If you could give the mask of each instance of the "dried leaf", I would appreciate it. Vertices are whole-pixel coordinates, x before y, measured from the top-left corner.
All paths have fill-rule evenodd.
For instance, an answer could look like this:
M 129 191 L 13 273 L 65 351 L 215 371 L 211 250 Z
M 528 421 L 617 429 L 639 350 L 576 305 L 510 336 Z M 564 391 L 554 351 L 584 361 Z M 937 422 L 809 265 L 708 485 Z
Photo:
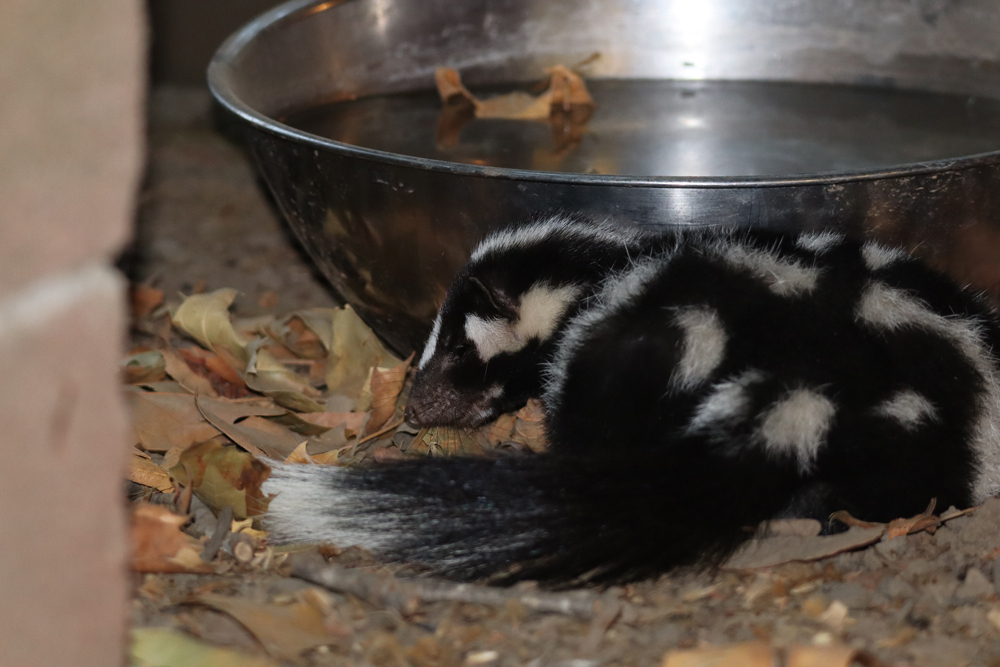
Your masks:
M 131 631 L 130 664 L 134 667 L 279 667 L 278 663 L 267 658 L 255 656 L 234 650 L 215 646 L 196 640 L 176 630 L 169 628 L 136 628 Z
M 136 450 L 130 457 L 128 479 L 133 482 L 154 488 L 165 493 L 172 492 L 174 487 L 169 475 L 164 469 Z
M 545 430 L 544 419 L 544 403 L 537 399 L 529 399 L 528 403 L 516 413 L 516 420 L 512 440 L 526 446 L 535 452 L 541 452 L 546 450 L 548 446 Z
M 124 382 L 128 384 L 145 384 L 162 380 L 166 377 L 165 362 L 163 356 L 157 351 L 145 351 L 128 356 L 122 364 L 122 373 Z
M 132 549 L 130 568 L 138 572 L 214 572 L 213 568 L 201 560 L 202 545 L 199 541 L 181 531 L 180 526 L 187 522 L 187 518 L 173 513 L 163 506 L 140 504 L 132 512 L 130 533 Z
M 301 413 L 297 416 L 308 422 L 332 429 L 342 425 L 348 430 L 359 432 L 364 424 L 367 414 L 364 412 L 340 412 L 336 413 L 326 412 L 318 413 Z
M 539 96 L 534 96 L 518 91 L 482 100 L 476 97 L 462 84 L 459 73 L 451 68 L 437 68 L 435 77 L 440 97 L 445 103 L 453 104 L 458 100 L 464 100 L 473 105 L 476 118 L 487 118 L 521 120 L 547 120 L 555 109 L 568 111 L 575 107 L 593 109 L 595 105 L 581 77 L 561 64 L 545 70 L 548 74 L 548 89 Z
M 236 332 L 231 323 L 228 310 L 238 292 L 230 288 L 223 288 L 207 294 L 195 294 L 186 298 L 173 314 L 173 324 L 192 337 L 205 347 L 216 352 L 224 351 L 240 362 L 244 368 L 250 357 L 245 350 L 248 340 Z
M 931 500 L 926 510 L 922 513 L 910 518 L 901 518 L 891 521 L 888 525 L 885 539 L 892 539 L 896 537 L 904 536 L 910 533 L 941 525 L 941 520 L 933 514 L 936 504 L 936 498 Z
M 281 342 L 302 359 L 321 359 L 327 356 L 328 344 L 332 335 L 332 318 L 328 311 L 333 309 L 318 309 L 314 311 L 309 311 L 311 315 L 295 313 L 287 317 L 283 323 L 274 328 Z M 323 337 L 307 324 L 305 317 L 309 317 L 321 332 Z
M 401 361 L 388 352 L 370 329 L 349 305 L 343 308 L 331 310 L 332 323 L 328 365 L 326 381 L 329 392 L 356 397 L 367 379 L 371 368 L 379 366 L 392 367 L 399 365 Z
M 286 463 L 309 464 L 314 464 L 315 462 L 309 455 L 306 450 L 306 443 L 302 442 L 283 462 Z
M 218 430 L 204 420 L 195 403 L 195 397 L 189 394 L 148 392 L 133 389 L 125 392 L 125 396 L 133 427 L 144 449 L 155 452 L 162 452 L 176 446 L 185 448 L 193 444 L 208 440 L 218 435 Z
M 674 650 L 668 651 L 663 660 L 663 667 L 773 667 L 776 663 L 774 652 L 770 646 L 761 642 L 746 642 L 727 646 L 685 650 Z
M 449 427 L 435 427 L 428 429 L 420 440 L 414 440 L 407 451 L 419 454 L 437 454 L 449 456 L 465 455 L 472 456 L 483 456 L 484 452 L 472 433 L 465 430 L 460 430 Z
M 181 355 L 171 348 L 160 350 L 165 363 L 165 372 L 192 394 L 214 397 L 219 395 L 208 378 L 200 375 L 193 370 Z
M 313 399 L 320 397 L 321 393 L 313 387 L 307 378 L 300 376 L 279 361 L 267 350 L 261 347 L 262 339 L 256 339 L 247 345 L 248 360 L 245 379 L 248 386 L 255 391 L 269 396 L 281 405 L 301 412 L 319 412 L 324 408 Z
M 255 603 L 241 598 L 210 594 L 197 596 L 196 601 L 230 615 L 251 632 L 271 655 L 281 659 L 295 661 L 303 651 L 319 646 L 331 644 L 351 635 L 350 629 L 327 618 L 316 605 L 302 600 L 284 606 Z
M 265 456 L 280 460 L 285 459 L 305 438 L 280 425 L 256 415 L 262 413 L 271 415 L 276 407 L 256 401 L 237 401 L 200 397 L 196 400 L 198 408 L 208 421 L 239 445 L 255 456 Z
M 812 561 L 878 542 L 885 530 L 884 525 L 872 528 L 851 527 L 848 531 L 833 535 L 807 537 L 789 536 L 776 536 L 753 540 L 738 551 L 723 565 L 723 569 L 735 570 L 764 568 L 794 561 Z
M 268 499 L 261 490 L 261 486 L 270 473 L 270 469 L 246 452 L 234 446 L 223 443 L 220 438 L 189 448 L 183 452 L 177 465 L 170 469 L 170 473 L 179 483 L 192 488 L 195 495 L 218 514 L 224 507 L 233 507 L 233 517 L 240 519 L 262 515 L 266 511 Z
M 132 318 L 139 319 L 148 316 L 163 302 L 164 292 L 159 289 L 142 285 L 131 285 L 129 291 L 129 296 Z
M 794 645 L 787 648 L 785 666 L 790 667 L 849 667 L 859 651 L 848 646 L 839 645 L 823 646 L 801 645 Z
M 371 417 L 366 426 L 366 432 L 374 433 L 384 426 L 395 413 L 397 399 L 403 387 L 407 373 L 414 357 L 413 352 L 405 361 L 390 369 L 376 367 L 372 369 L 371 382 L 372 400 Z
M 516 416 L 513 414 L 504 414 L 497 418 L 490 427 L 489 433 L 487 437 L 490 444 L 495 445 L 511 439 L 516 423 Z

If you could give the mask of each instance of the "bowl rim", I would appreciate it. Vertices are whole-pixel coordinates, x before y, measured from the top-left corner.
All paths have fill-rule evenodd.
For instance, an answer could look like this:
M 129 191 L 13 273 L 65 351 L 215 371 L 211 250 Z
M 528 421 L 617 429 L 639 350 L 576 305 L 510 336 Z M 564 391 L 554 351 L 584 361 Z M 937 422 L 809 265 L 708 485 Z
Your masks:
M 952 158 L 900 164 L 873 170 L 832 171 L 782 176 L 708 176 L 704 177 L 609 175 L 556 172 L 474 165 L 429 158 L 423 158 L 353 145 L 319 136 L 291 127 L 252 108 L 235 94 L 230 78 L 234 62 L 245 47 L 262 33 L 286 21 L 303 20 L 316 13 L 328 10 L 352 0 L 289 0 L 260 15 L 236 31 L 222 43 L 213 56 L 207 70 L 207 82 L 212 95 L 225 108 L 258 129 L 311 147 L 351 157 L 406 167 L 458 175 L 526 181 L 596 186 L 711 189 L 781 187 L 811 185 L 824 185 L 909 177 L 962 170 L 1000 163 L 1000 150 Z M 717 79 L 690 79 L 694 81 Z

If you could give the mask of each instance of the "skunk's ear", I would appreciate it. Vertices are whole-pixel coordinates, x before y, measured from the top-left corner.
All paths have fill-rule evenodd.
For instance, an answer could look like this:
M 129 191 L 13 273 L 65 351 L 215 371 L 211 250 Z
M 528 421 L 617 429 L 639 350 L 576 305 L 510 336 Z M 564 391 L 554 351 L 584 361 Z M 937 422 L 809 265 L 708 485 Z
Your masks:
M 497 317 L 513 322 L 519 318 L 519 303 L 501 290 L 492 290 L 474 276 L 469 279 L 473 292 L 484 309 L 489 311 Z

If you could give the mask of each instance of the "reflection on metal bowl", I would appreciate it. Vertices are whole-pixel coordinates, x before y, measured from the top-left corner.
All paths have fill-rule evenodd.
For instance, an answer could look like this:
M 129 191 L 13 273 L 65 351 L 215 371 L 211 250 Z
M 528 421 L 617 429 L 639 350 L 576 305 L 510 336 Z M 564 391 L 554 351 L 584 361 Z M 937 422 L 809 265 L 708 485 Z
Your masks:
M 992 0 L 848 3 L 825 0 L 504 0 L 347 0 L 326 2 L 296 0 L 270 11 L 238 32 L 219 49 L 208 71 L 215 98 L 239 118 L 255 161 L 295 233 L 338 292 L 400 354 L 420 346 L 445 290 L 478 238 L 501 225 L 553 213 L 575 213 L 644 226 L 763 226 L 788 229 L 837 229 L 913 249 L 944 270 L 1000 299 L 1000 78 L 1000 17 Z M 444 134 L 433 87 L 435 67 L 455 67 L 474 92 L 527 87 L 555 63 L 575 66 L 587 78 L 599 106 L 584 124 L 570 126 L 520 121 L 465 121 Z

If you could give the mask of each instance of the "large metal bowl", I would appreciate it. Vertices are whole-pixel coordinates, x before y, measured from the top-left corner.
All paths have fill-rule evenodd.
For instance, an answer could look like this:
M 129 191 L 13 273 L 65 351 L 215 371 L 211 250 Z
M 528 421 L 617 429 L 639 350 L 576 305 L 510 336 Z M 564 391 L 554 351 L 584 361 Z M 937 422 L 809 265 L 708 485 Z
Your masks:
M 404 353 L 420 345 L 448 284 L 478 238 L 498 226 L 552 212 L 573 212 L 642 225 L 756 225 L 795 229 L 840 229 L 913 248 L 960 279 L 997 294 L 1000 281 L 1000 151 L 841 173 L 706 176 L 659 174 L 614 176 L 507 169 L 412 157 L 326 140 L 279 122 L 288 112 L 335 100 L 432 88 L 435 67 L 456 67 L 470 86 L 536 80 L 544 67 L 588 61 L 587 78 L 800 81 L 966 94 L 983 98 L 1000 97 L 1000 15 L 995 0 L 434 0 L 295 0 L 270 11 L 234 34 L 219 50 L 209 67 L 209 83 L 216 98 L 245 124 L 249 149 L 289 223 L 333 286 L 391 346 Z M 740 123 L 731 113 L 718 122 Z M 712 150 L 726 151 L 724 140 Z

